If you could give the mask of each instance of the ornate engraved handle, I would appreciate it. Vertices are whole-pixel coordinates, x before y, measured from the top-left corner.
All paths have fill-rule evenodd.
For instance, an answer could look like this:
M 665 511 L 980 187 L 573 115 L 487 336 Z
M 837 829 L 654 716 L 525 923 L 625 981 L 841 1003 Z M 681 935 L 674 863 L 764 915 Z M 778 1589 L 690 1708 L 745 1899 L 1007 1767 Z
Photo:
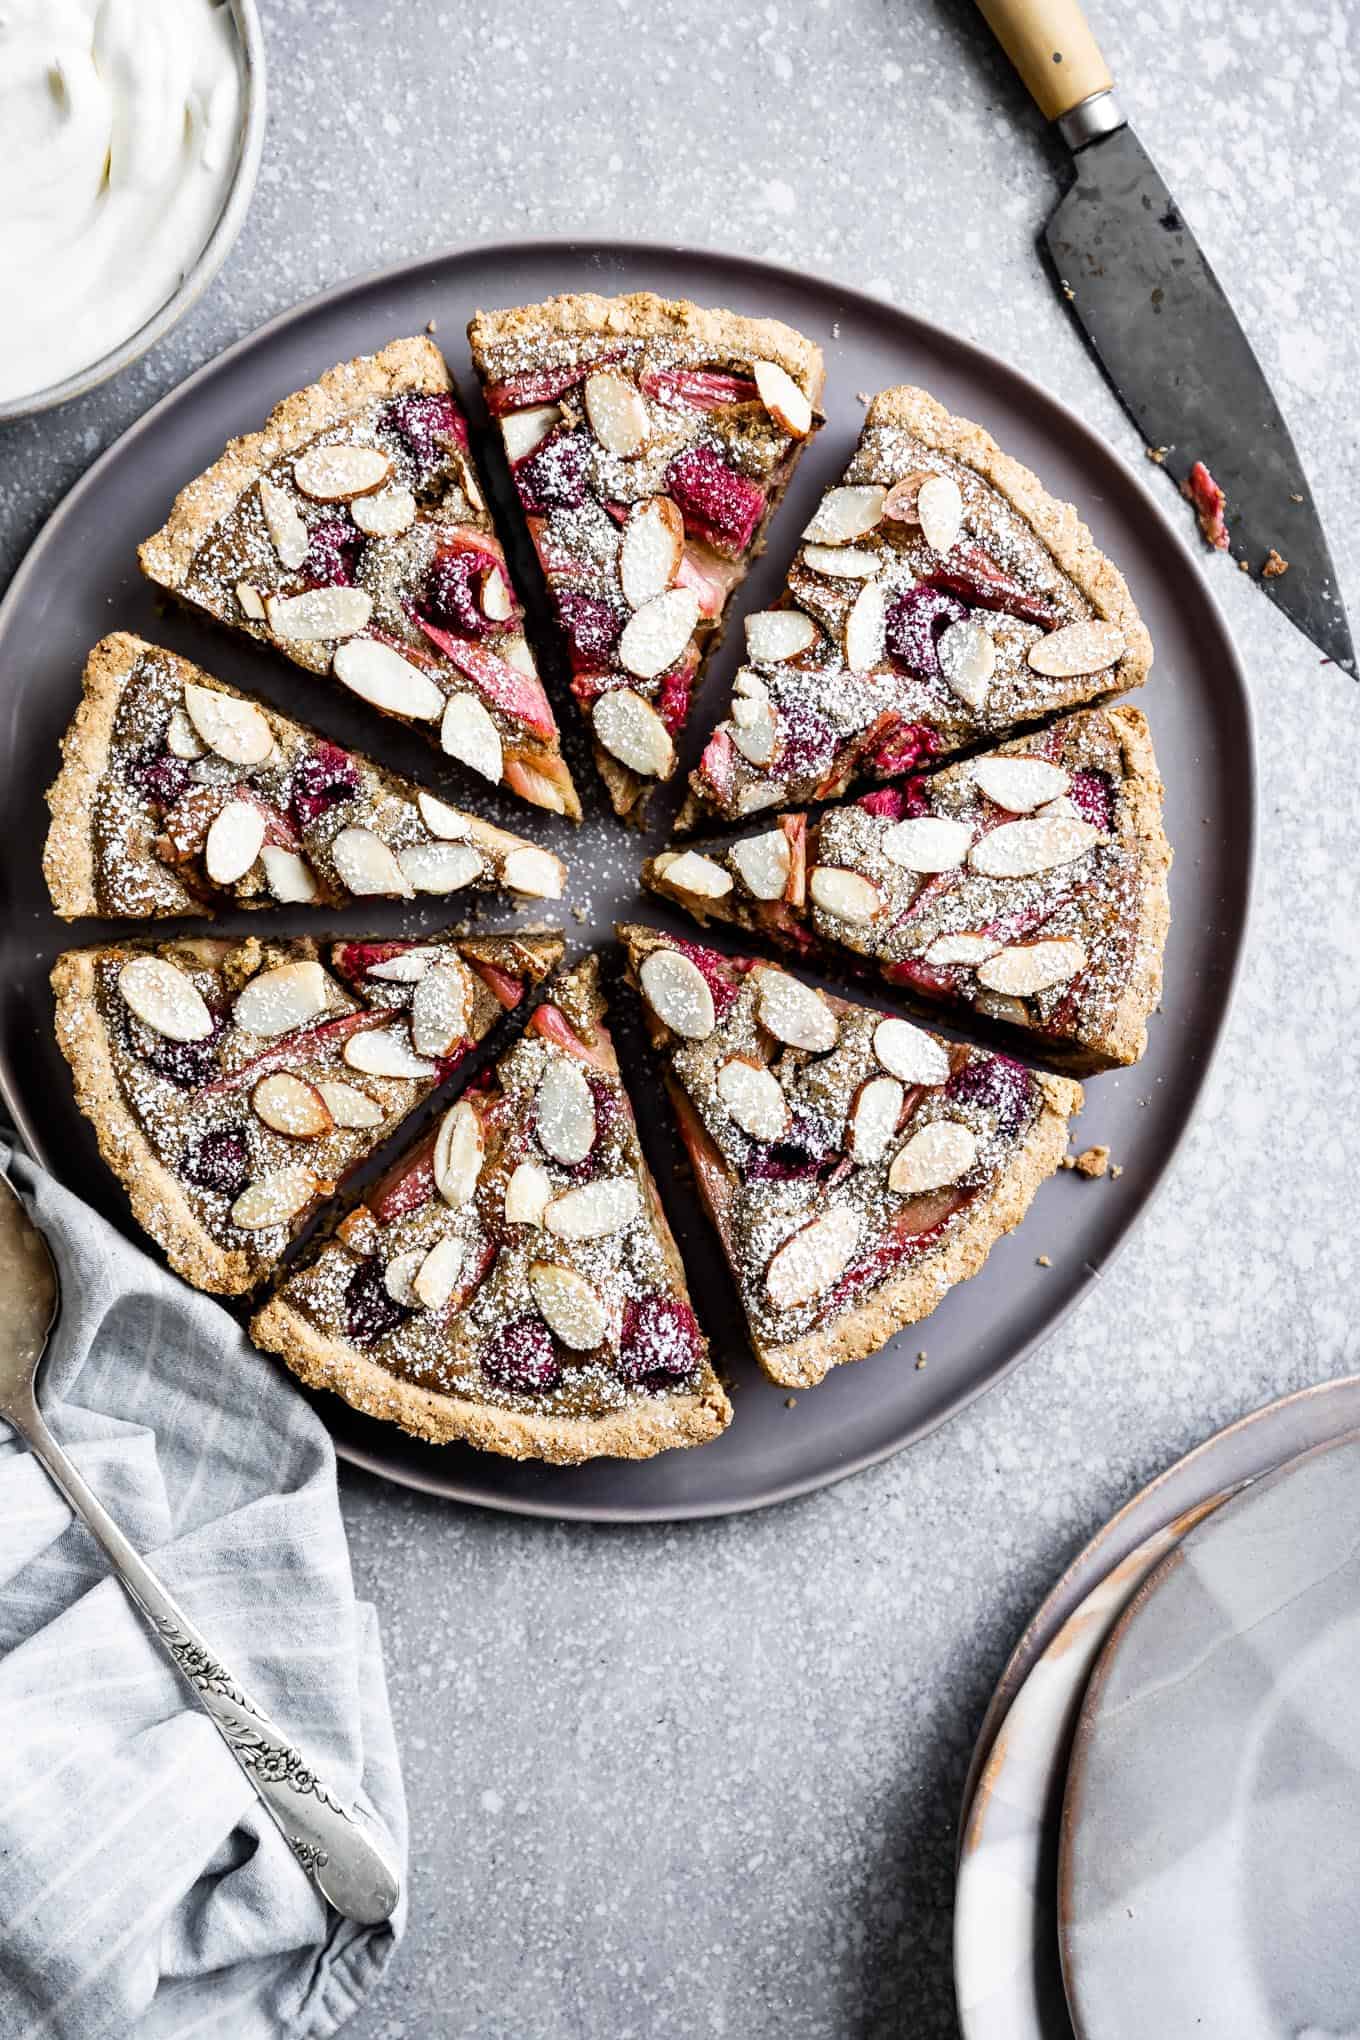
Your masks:
M 125 1586 L 206 1711 L 304 1868 L 337 1913 L 363 1924 L 379 1924 L 394 1911 L 400 1892 L 399 1876 L 389 1857 L 386 1837 L 361 1813 L 336 1799 L 312 1767 L 211 1652 L 203 1638 L 112 1519 L 52 1435 L 32 1399 L 4 1412 L 102 1547 Z

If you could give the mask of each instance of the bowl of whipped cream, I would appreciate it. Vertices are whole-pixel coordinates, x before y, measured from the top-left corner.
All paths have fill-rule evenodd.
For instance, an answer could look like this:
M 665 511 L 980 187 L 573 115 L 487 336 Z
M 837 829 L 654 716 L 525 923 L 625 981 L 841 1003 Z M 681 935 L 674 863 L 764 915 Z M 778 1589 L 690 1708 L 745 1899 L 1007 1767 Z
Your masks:
M 177 322 L 214 277 L 240 231 L 258 172 L 265 122 L 264 48 L 255 0 L 3 0 L 0 10 L 0 131 L 6 162 L 7 198 L 0 212 L 0 273 L 7 285 L 0 325 L 0 421 L 25 416 L 81 396 L 143 354 Z

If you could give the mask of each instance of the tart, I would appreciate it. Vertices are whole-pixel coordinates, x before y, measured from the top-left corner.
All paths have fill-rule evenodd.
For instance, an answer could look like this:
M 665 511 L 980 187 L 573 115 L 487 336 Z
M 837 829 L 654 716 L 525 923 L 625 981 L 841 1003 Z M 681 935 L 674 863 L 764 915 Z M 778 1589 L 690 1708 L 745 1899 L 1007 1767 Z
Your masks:
M 883 392 L 871 402 L 857 450 L 841 483 L 830 489 L 807 525 L 778 606 L 745 619 L 747 660 L 735 677 L 729 709 L 704 749 L 679 826 L 689 827 L 703 808 L 732 820 L 770 807 L 838 796 L 852 781 L 889 779 L 1053 714 L 1141 684 L 1151 666 L 1151 644 L 1124 580 L 1075 514 L 976 425 L 950 414 L 921 389 L 906 386 Z
M 1146 1023 L 1160 996 L 1171 855 L 1161 824 L 1162 792 L 1145 718 L 1130 705 L 1086 709 L 973 758 L 822 809 L 781 813 L 759 830 L 662 853 L 643 866 L 645 882 L 704 921 L 710 916 L 756 932 L 804 959 L 843 966 L 847 956 L 918 999 L 964 1006 L 991 1021 L 1025 1029 L 1044 1058 L 1083 1073 L 1136 1062 L 1146 1047 Z
M 53 968 L 57 1040 L 74 1074 L 77 1102 L 94 1127 L 102 1155 L 128 1192 L 134 1215 L 181 1275 L 201 1289 L 234 1295 L 250 1289 L 273 1269 L 296 1231 L 325 1196 L 380 1145 L 422 1098 L 450 1074 L 499 1017 L 552 968 L 561 953 L 561 938 L 547 934 L 515 938 L 311 941 L 208 938 L 120 943 L 65 953 Z
M 731 1413 L 688 1298 L 683 1270 L 644 1158 L 603 1018 L 597 961 L 592 957 L 558 981 L 493 1074 L 468 1090 L 259 1312 L 251 1334 L 313 1386 L 331 1388 L 357 1408 L 435 1442 L 458 1440 L 510 1456 L 573 1463 L 599 1456 L 646 1458 L 666 1448 L 702 1444 L 725 1428 Z
M 904 1019 L 821 993 L 773 964 L 720 953 L 643 926 L 619 929 L 699 1190 L 725 1250 L 745 1310 L 755 1354 L 769 1377 L 788 1386 L 814 1385 L 833 1367 L 872 1354 L 899 1330 L 931 1313 L 954 1285 L 979 1271 L 995 1241 L 1021 1221 L 1039 1184 L 1059 1167 L 1082 1092 L 1070 1079 L 1031 1071 L 1004 1056 L 945 1041 Z
M 467 425 L 446 365 L 432 341 L 413 337 L 341 365 L 278 405 L 259 432 L 231 441 L 219 460 L 180 492 L 165 526 L 139 548 L 144 573 L 180 598 L 348 689 L 381 711 L 423 729 L 446 755 L 538 806 L 579 819 L 579 803 L 560 750 L 556 723 L 523 632 L 519 608 L 469 449 Z
M 473 317 L 468 333 L 488 408 L 500 425 L 510 468 L 566 640 L 574 693 L 592 728 L 597 762 L 617 813 L 640 819 L 650 787 L 672 776 L 702 663 L 719 638 L 728 601 L 763 543 L 766 525 L 816 424 L 824 370 L 819 348 L 786 325 L 638 293 L 616 299 L 581 294 Z
M 282 903 L 332 906 L 366 896 L 441 897 L 500 885 L 525 897 L 558 899 L 566 876 L 561 858 L 466 813 L 215 679 L 189 662 L 124 632 L 96 645 L 85 667 L 83 700 L 63 740 L 63 769 L 47 795 L 52 816 L 43 868 L 58 915 L 121 918 L 213 913 L 220 902 L 254 908 Z

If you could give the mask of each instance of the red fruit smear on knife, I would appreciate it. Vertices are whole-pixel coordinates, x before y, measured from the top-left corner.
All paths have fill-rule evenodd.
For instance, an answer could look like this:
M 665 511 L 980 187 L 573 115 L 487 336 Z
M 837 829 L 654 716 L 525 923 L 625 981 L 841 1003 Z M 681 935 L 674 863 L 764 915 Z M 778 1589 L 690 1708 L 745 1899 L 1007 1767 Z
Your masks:
M 1197 460 L 1181 485 L 1181 493 L 1194 507 L 1204 541 L 1215 550 L 1227 550 L 1230 540 L 1225 520 L 1226 497 L 1223 490 L 1202 461 Z

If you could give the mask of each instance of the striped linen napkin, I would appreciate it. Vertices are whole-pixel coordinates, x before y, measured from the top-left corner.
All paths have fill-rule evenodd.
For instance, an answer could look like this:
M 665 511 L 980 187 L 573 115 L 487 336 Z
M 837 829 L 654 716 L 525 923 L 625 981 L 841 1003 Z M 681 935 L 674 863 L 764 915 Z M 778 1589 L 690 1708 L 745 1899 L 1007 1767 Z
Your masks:
M 383 1928 L 361 1928 L 330 1915 L 229 1753 L 45 1473 L 0 1423 L 0 2035 L 12 2040 L 252 2040 L 333 2034 L 377 1982 L 404 1927 L 404 1908 Z M 373 1608 L 355 1600 L 328 1433 L 285 1374 L 250 1346 L 231 1316 L 160 1268 L 17 1152 L 0 1159 L 54 1249 L 63 1299 L 44 1372 L 41 1401 L 55 1432 L 110 1511 L 254 1695 L 335 1787 L 381 1819 L 405 1860 L 406 1813 Z

